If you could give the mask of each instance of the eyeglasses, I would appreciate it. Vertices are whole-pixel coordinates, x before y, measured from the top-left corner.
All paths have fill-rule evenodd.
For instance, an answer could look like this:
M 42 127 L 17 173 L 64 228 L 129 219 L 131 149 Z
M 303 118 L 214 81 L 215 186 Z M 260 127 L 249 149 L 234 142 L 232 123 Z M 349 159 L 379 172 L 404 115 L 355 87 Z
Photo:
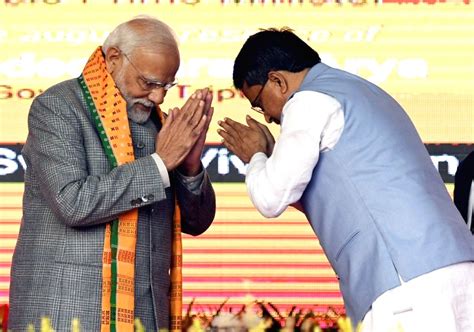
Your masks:
M 167 91 L 177 84 L 179 82 L 175 81 L 170 83 L 163 83 L 159 81 L 145 78 L 143 74 L 140 71 L 130 59 L 127 54 L 119 50 L 124 56 L 132 66 L 138 74 L 139 76 L 139 84 L 142 89 L 146 91 L 151 91 L 155 89 L 159 89 L 162 88 L 166 91 Z
M 264 88 L 265 88 L 266 84 L 269 81 L 267 80 L 262 86 L 259 92 L 252 102 L 251 103 L 251 109 L 261 114 L 264 114 L 264 111 L 262 107 L 260 106 L 253 106 L 259 104 L 259 100 Z

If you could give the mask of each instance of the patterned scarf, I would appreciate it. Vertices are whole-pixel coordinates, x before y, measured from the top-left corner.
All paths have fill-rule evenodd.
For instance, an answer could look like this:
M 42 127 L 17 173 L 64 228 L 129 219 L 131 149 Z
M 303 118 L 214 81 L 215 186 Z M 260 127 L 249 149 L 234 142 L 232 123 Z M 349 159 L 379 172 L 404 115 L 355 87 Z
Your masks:
M 134 209 L 120 215 L 118 219 L 106 224 L 103 255 L 101 332 L 129 331 L 134 332 L 134 274 L 137 233 L 138 209 Z M 117 88 L 113 79 L 107 71 L 102 49 L 98 47 L 89 59 L 81 75 L 78 79 L 86 99 L 87 105 L 99 134 L 105 152 L 112 168 L 131 162 L 135 159 L 130 128 L 126 107 L 126 102 Z M 181 331 L 182 317 L 182 252 L 180 211 L 176 202 L 173 224 L 172 264 L 171 269 L 171 331 Z M 164 118 L 162 112 L 158 109 L 159 116 L 163 124 Z

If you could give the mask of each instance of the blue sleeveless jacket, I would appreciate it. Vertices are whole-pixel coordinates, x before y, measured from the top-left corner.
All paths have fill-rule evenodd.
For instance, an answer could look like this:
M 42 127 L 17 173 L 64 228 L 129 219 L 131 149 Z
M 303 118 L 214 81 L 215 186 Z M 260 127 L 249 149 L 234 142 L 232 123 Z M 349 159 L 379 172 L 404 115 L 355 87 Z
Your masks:
M 463 261 L 474 261 L 474 239 L 454 205 L 418 134 L 408 116 L 397 102 L 385 92 L 373 84 L 359 77 L 320 63 L 310 69 L 298 91 L 316 91 L 332 96 L 342 105 L 345 123 L 343 133 L 332 151 L 322 152 L 301 201 L 306 215 L 339 279 L 347 313 L 355 322 L 361 321 L 375 299 L 385 291 L 400 285 L 399 276 L 406 281 L 439 268 Z M 318 105 L 314 105 L 314 112 L 318 112 Z

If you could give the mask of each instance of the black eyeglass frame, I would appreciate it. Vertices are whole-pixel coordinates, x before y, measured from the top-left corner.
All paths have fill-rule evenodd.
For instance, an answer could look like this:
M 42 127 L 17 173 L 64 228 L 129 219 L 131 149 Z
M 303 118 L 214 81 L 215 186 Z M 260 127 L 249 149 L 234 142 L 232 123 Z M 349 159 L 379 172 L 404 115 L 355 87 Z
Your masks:
M 251 103 L 251 109 L 257 112 L 257 113 L 264 114 L 264 111 L 262 107 L 260 106 L 256 106 L 258 105 L 257 101 L 258 102 L 263 91 L 268 81 L 267 79 L 263 84 L 259 92 L 252 102 Z

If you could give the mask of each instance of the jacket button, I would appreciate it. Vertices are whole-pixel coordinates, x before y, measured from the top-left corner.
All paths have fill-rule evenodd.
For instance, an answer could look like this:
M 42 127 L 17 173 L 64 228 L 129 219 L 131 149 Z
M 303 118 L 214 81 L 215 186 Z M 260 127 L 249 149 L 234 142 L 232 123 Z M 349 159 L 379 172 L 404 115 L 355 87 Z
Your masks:
M 148 194 L 150 195 L 146 195 L 142 197 L 141 196 L 141 201 L 144 203 L 150 202 L 149 201 L 154 199 L 154 195 L 152 194 Z
M 138 149 L 142 149 L 146 146 L 145 145 L 142 141 L 138 141 L 140 142 L 137 142 L 136 146 Z
M 139 199 L 133 199 L 135 200 L 131 200 L 130 202 L 132 206 L 136 206 L 141 204 L 141 200 Z

